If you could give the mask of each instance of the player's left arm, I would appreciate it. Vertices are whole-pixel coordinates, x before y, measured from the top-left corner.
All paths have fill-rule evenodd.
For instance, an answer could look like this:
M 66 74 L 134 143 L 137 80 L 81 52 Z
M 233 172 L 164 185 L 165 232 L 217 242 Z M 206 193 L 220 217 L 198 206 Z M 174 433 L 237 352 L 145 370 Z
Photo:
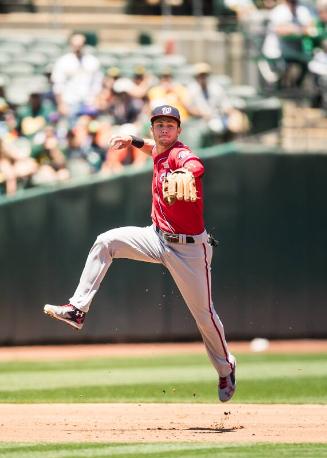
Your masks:
M 204 172 L 204 166 L 200 159 L 196 157 L 192 157 L 184 162 L 182 166 L 182 168 L 183 168 L 191 172 L 195 178 L 199 178 L 203 176 Z
M 169 159 L 170 165 L 172 170 L 180 169 L 184 169 L 192 173 L 195 178 L 200 178 L 204 173 L 204 167 L 203 163 L 199 157 L 190 150 L 191 149 L 186 148 L 181 150 L 174 150 L 171 155 Z

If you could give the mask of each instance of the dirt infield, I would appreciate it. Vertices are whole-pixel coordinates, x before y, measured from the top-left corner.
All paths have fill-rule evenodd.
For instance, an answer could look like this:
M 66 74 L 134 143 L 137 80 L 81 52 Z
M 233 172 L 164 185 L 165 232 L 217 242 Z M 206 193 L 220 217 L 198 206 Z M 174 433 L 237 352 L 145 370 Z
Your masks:
M 0 442 L 131 442 L 184 441 L 236 443 L 255 442 L 276 442 L 295 443 L 316 442 L 327 443 L 327 405 L 281 405 L 221 404 L 215 404 L 0 404 Z M 144 356 L 158 354 L 205 353 L 203 343 L 171 344 L 116 344 L 16 347 L 0 347 L 0 361 L 68 359 L 99 357 Z M 302 352 L 327 352 L 327 341 L 304 341 L 278 341 L 270 342 L 266 352 Z M 237 353 L 252 351 L 249 343 L 230 343 L 231 351 Z
M 145 356 L 171 354 L 194 353 L 205 353 L 203 342 L 192 342 L 190 343 L 158 343 L 130 344 L 111 344 L 55 345 L 31 346 L 4 347 L 0 347 L 0 361 L 27 360 L 51 360 L 52 358 L 61 359 L 72 359 L 100 357 Z M 287 341 L 270 341 L 268 347 L 265 351 L 269 353 L 298 353 L 327 352 L 327 340 L 291 340 Z M 229 347 L 231 352 L 240 353 L 251 352 L 251 342 L 230 342 Z
M 311 442 L 327 442 L 326 430 L 327 420 L 327 406 L 311 405 L 272 405 L 220 404 L 64 404 L 0 405 L 1 416 L 0 425 L 0 441 L 11 442 L 160 442 L 198 441 L 226 443 L 271 442 L 300 443 Z

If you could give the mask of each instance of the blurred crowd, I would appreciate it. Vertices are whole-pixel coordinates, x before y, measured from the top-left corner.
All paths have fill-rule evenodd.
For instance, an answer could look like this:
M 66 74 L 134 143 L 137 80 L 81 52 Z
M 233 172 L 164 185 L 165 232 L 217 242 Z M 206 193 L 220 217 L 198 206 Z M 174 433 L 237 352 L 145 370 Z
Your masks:
M 193 74 L 187 85 L 175 80 L 172 68 L 162 68 L 160 74 L 154 75 L 141 66 L 135 67 L 132 76 L 122 75 L 119 67 L 109 67 L 104 73 L 96 56 L 89 52 L 84 34 L 74 33 L 70 38 L 70 49 L 55 61 L 49 74 L 49 91 L 32 90 L 26 104 L 14 107 L 7 101 L 4 87 L 0 87 L 0 194 L 14 194 L 20 189 L 61 182 L 75 177 L 87 176 L 95 173 L 114 174 L 127 164 L 132 164 L 136 167 L 144 164 L 148 159 L 141 151 L 132 146 L 124 150 L 112 151 L 109 147 L 109 141 L 112 135 L 127 133 L 146 137 L 150 135 L 149 114 L 154 107 L 166 103 L 179 108 L 184 125 L 191 119 L 203 120 L 202 128 L 211 130 L 224 141 L 228 136 L 245 132 L 248 128 L 246 115 L 235 108 L 221 85 L 211 82 L 211 67 L 205 62 L 194 65 Z
M 327 66 L 327 0 L 319 0 L 315 2 L 294 0 L 283 0 L 268 11 L 265 35 L 261 51 L 264 59 L 259 62 L 259 68 L 266 82 L 281 88 L 297 87 L 301 88 L 307 76 L 311 77 L 316 94 L 317 100 L 321 98 L 326 88 Z
M 33 88 L 25 105 L 13 105 L 6 97 L 5 85 L 0 84 L 0 194 L 15 194 L 18 190 L 36 186 L 42 186 L 99 173 L 104 174 L 116 173 L 129 163 L 137 167 L 142 165 L 149 159 L 142 152 L 132 146 L 124 150 L 112 151 L 109 147 L 109 140 L 114 135 L 127 133 L 144 137 L 151 136 L 149 118 L 154 107 L 165 103 L 176 106 L 180 112 L 184 126 L 197 124 L 191 128 L 205 137 L 208 133 L 217 142 L 226 141 L 248 132 L 250 127 L 246 114 L 233 100 L 226 89 L 215 77 L 208 63 L 202 62 L 193 65 L 191 77 L 186 80 L 176 78 L 174 68 L 164 66 L 155 74 L 140 65 L 134 67 L 131 74 L 125 75 L 118 66 L 109 66 L 105 70 L 86 42 L 86 37 L 80 33 L 73 33 L 69 39 L 69 49 L 56 59 L 47 74 L 49 83 L 48 90 Z M 302 87 L 304 79 L 309 75 L 314 87 L 312 106 L 327 109 L 327 0 L 318 0 L 314 7 L 311 3 L 303 4 L 296 0 L 283 0 L 268 11 L 266 32 L 261 49 L 262 59 L 258 60 L 259 70 L 267 82 L 278 87 Z

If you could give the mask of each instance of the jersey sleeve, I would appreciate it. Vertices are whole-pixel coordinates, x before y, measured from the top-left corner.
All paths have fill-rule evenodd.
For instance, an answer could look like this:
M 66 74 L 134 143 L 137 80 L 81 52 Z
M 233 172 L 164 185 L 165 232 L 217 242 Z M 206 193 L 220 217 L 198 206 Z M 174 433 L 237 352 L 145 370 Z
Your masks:
M 203 175 L 204 171 L 204 166 L 201 160 L 190 150 L 186 148 L 178 148 L 172 150 L 169 156 L 169 166 L 171 170 L 175 170 L 181 168 L 185 168 L 191 171 L 195 177 L 199 177 Z
M 201 177 L 204 173 L 204 166 L 201 160 L 200 159 L 196 157 L 197 158 L 191 158 L 184 163 L 183 167 L 192 172 L 193 176 L 197 178 L 197 177 Z

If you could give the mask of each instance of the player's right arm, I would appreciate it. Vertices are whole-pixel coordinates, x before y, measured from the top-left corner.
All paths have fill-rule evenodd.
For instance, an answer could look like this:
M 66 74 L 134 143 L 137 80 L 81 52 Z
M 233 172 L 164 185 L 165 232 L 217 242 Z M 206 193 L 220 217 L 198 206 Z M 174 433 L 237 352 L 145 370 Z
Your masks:
M 125 148 L 131 145 L 135 146 L 146 154 L 151 156 L 153 147 L 154 147 L 155 143 L 153 139 L 144 139 L 130 135 L 124 136 L 117 136 L 113 137 L 110 141 L 110 149 L 116 150 Z

